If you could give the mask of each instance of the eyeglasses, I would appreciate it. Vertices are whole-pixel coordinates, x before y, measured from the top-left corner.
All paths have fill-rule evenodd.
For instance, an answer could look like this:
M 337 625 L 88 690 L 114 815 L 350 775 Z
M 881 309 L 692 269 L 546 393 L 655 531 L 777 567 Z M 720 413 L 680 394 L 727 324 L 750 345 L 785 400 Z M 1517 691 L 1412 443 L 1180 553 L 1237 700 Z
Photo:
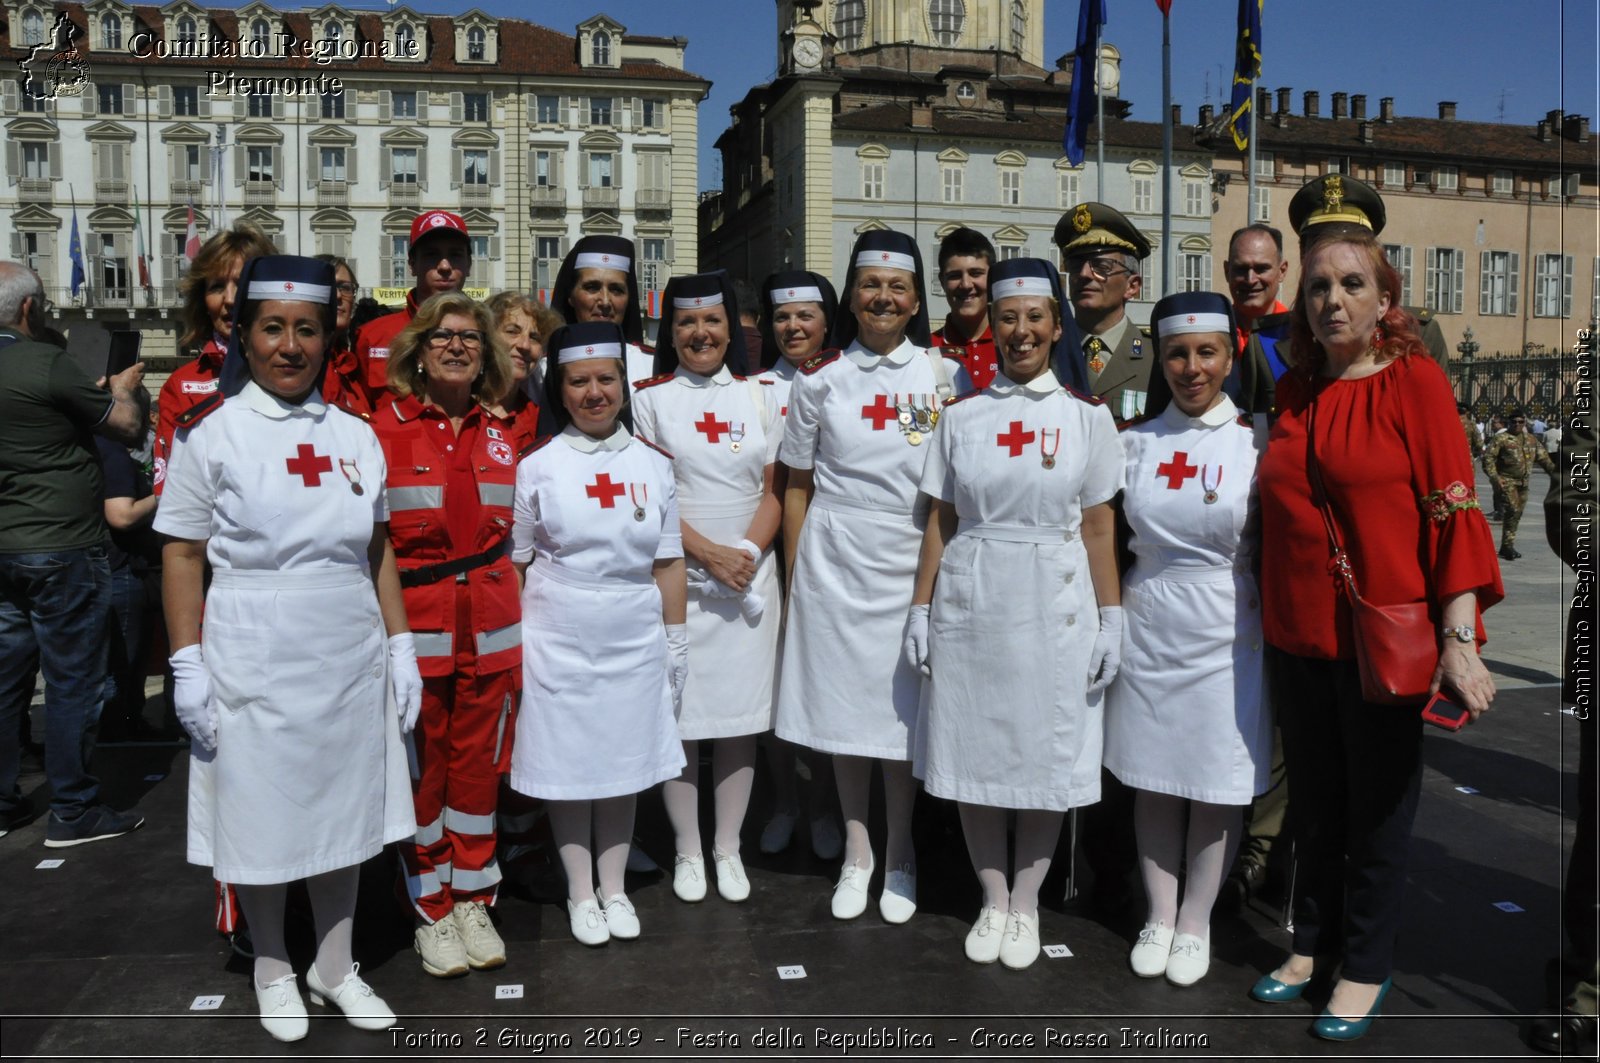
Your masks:
M 354 283 L 342 282 L 335 285 L 335 290 L 339 296 L 353 296 L 357 293 L 358 288 Z
M 1078 274 L 1086 264 L 1096 280 L 1105 281 L 1116 275 L 1134 272 L 1113 258 L 1080 256 L 1067 259 L 1066 266 L 1068 274 Z
M 464 349 L 471 350 L 481 349 L 485 341 L 485 334 L 478 330 L 454 330 L 439 328 L 427 333 L 426 339 L 429 346 L 438 349 L 447 348 L 453 340 L 460 339 Z

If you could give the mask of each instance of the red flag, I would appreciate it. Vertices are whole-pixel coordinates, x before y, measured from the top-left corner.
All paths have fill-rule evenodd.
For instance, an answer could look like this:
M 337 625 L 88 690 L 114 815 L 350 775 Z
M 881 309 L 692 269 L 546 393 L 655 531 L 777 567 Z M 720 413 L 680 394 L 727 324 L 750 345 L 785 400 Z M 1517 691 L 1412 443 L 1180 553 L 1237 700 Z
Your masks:
M 201 245 L 198 235 L 196 218 L 191 198 L 188 204 L 186 238 L 184 253 L 186 259 L 192 264 L 193 260 L 199 255 Z
M 1156 4 L 1161 11 L 1164 17 L 1170 16 L 1170 12 L 1172 0 L 1156 0 Z

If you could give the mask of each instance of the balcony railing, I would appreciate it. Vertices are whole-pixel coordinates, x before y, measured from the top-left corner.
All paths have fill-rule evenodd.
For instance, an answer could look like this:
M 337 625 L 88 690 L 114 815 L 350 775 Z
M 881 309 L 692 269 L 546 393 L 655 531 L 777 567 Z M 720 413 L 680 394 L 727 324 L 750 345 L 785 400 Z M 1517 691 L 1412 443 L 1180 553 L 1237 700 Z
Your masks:
M 276 185 L 274 181 L 252 180 L 246 180 L 244 187 L 244 204 L 249 205 L 276 205 Z
M 391 183 L 389 191 L 390 206 L 395 207 L 415 207 L 420 204 L 421 198 L 419 184 L 413 181 Z
M 169 183 L 170 201 L 176 205 L 186 205 L 191 199 L 198 200 L 202 199 L 204 195 L 204 183 L 199 180 L 176 180 Z
M 129 183 L 124 180 L 96 180 L 95 185 L 95 195 L 97 203 L 111 203 L 125 205 L 129 202 Z
M 637 209 L 670 210 L 671 206 L 671 190 L 648 188 L 641 188 L 635 194 L 635 204 Z
M 348 182 L 344 181 L 325 180 L 318 182 L 316 200 L 319 207 L 326 206 L 347 206 L 349 201 L 349 193 Z
M 605 209 L 614 210 L 618 208 L 620 203 L 620 195 L 619 190 L 613 187 L 591 187 L 583 189 L 583 205 L 585 209 Z
M 23 203 L 31 203 L 48 206 L 53 203 L 53 182 L 47 178 L 24 178 L 19 181 L 18 192 L 19 201 Z
M 534 208 L 565 209 L 566 204 L 566 189 L 559 186 L 536 186 L 529 189 L 531 204 Z
M 493 197 L 493 186 L 486 183 L 466 183 L 461 186 L 461 199 L 463 207 L 488 207 L 492 205 Z

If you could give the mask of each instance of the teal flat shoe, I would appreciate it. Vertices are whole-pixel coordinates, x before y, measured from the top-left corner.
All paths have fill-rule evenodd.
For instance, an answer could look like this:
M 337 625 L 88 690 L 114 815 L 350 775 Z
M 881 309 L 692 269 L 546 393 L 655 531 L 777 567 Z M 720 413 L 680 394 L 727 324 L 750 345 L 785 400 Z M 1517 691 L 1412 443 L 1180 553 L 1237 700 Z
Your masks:
M 1353 1020 L 1337 1017 L 1325 1009 L 1313 1025 L 1312 1033 L 1319 1038 L 1336 1041 L 1352 1041 L 1360 1038 L 1368 1032 L 1375 1018 L 1381 1014 L 1381 1006 L 1392 985 L 1392 977 L 1384 980 L 1368 1013 L 1361 1019 Z
M 1270 974 L 1262 976 L 1251 989 L 1249 996 L 1258 1001 L 1268 1003 L 1280 1003 L 1294 1001 L 1302 996 L 1311 979 L 1307 979 L 1301 983 L 1289 984 L 1279 981 Z

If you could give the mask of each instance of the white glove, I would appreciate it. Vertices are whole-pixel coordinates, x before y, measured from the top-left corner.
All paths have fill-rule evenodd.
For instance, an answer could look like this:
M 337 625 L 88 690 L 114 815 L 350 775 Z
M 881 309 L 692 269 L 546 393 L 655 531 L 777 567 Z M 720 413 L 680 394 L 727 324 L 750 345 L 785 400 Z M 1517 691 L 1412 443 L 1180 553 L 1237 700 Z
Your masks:
M 675 707 L 681 707 L 682 695 L 688 672 L 688 637 L 686 624 L 667 624 L 665 628 L 668 651 L 669 676 Z
M 763 551 L 751 541 L 747 539 L 742 539 L 736 546 L 747 553 L 751 558 L 754 564 L 759 566 L 762 559 Z
M 207 751 L 214 751 L 217 746 L 218 714 L 209 674 L 205 664 L 201 644 L 195 643 L 174 652 L 168 660 L 174 675 L 173 704 L 178 720 L 190 737 Z
M 1123 623 L 1123 610 L 1119 605 L 1099 608 L 1100 629 L 1094 643 L 1088 676 L 1090 684 L 1086 693 L 1093 694 L 1103 690 L 1111 684 L 1120 668 Z
M 907 663 L 923 675 L 931 678 L 931 668 L 929 660 L 929 634 L 931 606 L 924 604 L 910 606 L 906 625 L 903 644 L 903 654 Z
M 406 632 L 391 636 L 388 641 L 390 683 L 401 722 L 402 733 L 410 733 L 415 726 L 421 709 L 423 685 L 418 666 L 412 633 Z
M 690 568 L 687 575 L 687 588 L 692 593 L 697 593 L 704 598 L 740 598 L 741 592 L 734 590 L 706 572 L 697 568 Z

